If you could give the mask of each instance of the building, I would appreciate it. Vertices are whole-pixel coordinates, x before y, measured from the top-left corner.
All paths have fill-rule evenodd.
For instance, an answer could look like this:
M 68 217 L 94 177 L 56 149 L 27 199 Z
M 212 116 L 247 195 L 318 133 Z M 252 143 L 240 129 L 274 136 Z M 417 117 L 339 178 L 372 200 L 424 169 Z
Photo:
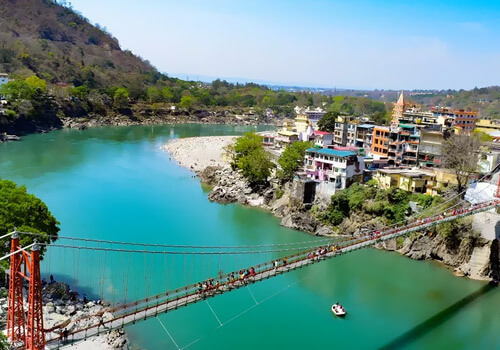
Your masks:
M 349 128 L 349 124 L 354 122 L 354 117 L 350 116 L 338 116 L 335 123 L 334 136 L 334 144 L 340 146 L 346 146 L 348 138 L 348 129 L 350 132 L 353 140 L 354 140 L 355 130 L 352 126 Z
M 431 130 L 435 130 L 439 131 L 443 129 L 443 125 L 438 123 L 438 117 L 433 114 L 432 112 L 428 111 L 423 111 L 418 107 L 413 107 L 404 111 L 402 118 L 399 119 L 399 124 L 415 124 L 419 126 L 419 128 L 423 128 Z
M 478 121 L 477 119 L 475 126 L 475 130 L 486 133 L 489 133 L 495 131 L 500 131 L 500 120 L 484 119 L 479 119 Z
M 397 188 L 405 191 L 419 193 L 426 193 L 428 183 L 434 181 L 435 177 L 434 174 L 418 170 L 406 169 L 380 169 L 376 171 L 374 178 L 378 182 L 379 188 L 384 189 Z
M 328 132 L 320 131 L 314 131 L 314 137 L 315 145 L 316 147 L 327 148 L 333 145 L 333 134 Z
M 393 103 L 392 120 L 391 124 L 397 125 L 399 124 L 399 120 L 403 118 L 403 116 L 405 109 L 407 105 L 404 98 L 404 93 L 402 90 L 401 92 L 396 103 Z
M 395 188 L 414 193 L 421 193 L 431 195 L 437 195 L 441 190 L 446 188 L 450 185 L 457 185 L 455 174 L 445 169 L 411 169 L 391 168 L 389 169 L 378 169 L 373 177 L 377 181 L 379 188 L 384 189 Z
M 357 124 L 359 123 L 354 122 L 351 122 L 347 123 L 347 129 L 346 146 L 355 146 L 356 140 L 357 128 Z
M 390 165 L 395 166 L 405 165 L 406 166 L 413 166 L 417 165 L 419 141 L 420 133 L 416 125 L 410 124 L 402 124 L 398 127 L 392 126 L 389 128 L 385 127 L 375 126 L 373 130 L 373 141 L 371 151 L 373 158 L 376 159 L 387 157 Z
M 482 174 L 487 174 L 491 173 L 500 162 L 500 153 L 497 151 L 484 151 L 479 153 L 478 160 L 478 172 Z
M 306 150 L 305 161 L 305 169 L 308 178 L 322 182 L 326 182 L 333 193 L 337 190 L 341 190 L 346 188 L 353 182 L 362 181 L 364 169 L 364 158 L 358 155 L 353 151 L 342 151 L 331 149 L 325 149 L 311 148 Z
M 4 73 L 0 73 L 0 88 L 3 84 L 7 84 L 9 81 L 8 74 Z
M 285 130 L 280 130 L 282 131 L 278 131 L 278 135 L 275 139 L 275 143 L 277 146 L 284 147 L 293 143 L 299 140 L 299 136 L 296 132 Z
M 387 158 L 388 156 L 388 149 L 389 137 L 390 129 L 387 127 L 375 126 L 373 130 L 372 139 L 372 147 L 371 152 L 374 159 Z
M 318 107 L 314 109 L 307 108 L 307 109 L 303 112 L 308 118 L 312 125 L 316 125 L 319 120 L 326 114 L 326 111 Z
M 275 140 L 277 136 L 277 133 L 275 132 L 261 132 L 263 133 L 258 133 L 261 135 L 263 139 L 262 143 L 263 145 L 268 147 L 276 145 L 275 144 Z
M 438 107 L 432 107 L 431 111 L 437 119 L 438 123 L 444 126 L 452 127 L 456 127 L 460 128 L 463 132 L 468 133 L 472 132 L 474 130 L 476 122 L 478 118 L 478 112 L 474 111 L 466 111 L 462 109 L 454 110 L 450 108 Z
M 425 130 L 421 130 L 419 147 L 418 152 L 418 162 L 420 166 L 425 167 L 432 167 L 440 165 L 441 161 L 440 159 L 441 155 L 441 145 L 445 140 L 446 136 L 446 132 L 429 130 L 423 129 Z
M 295 130 L 297 133 L 306 132 L 311 124 L 307 115 L 305 114 L 298 114 L 296 118 L 295 119 Z
M 368 124 L 360 124 L 356 126 L 356 131 L 355 142 L 354 146 L 362 148 L 365 150 L 366 154 L 371 154 L 372 149 L 372 145 L 373 131 L 375 127 L 374 125 Z

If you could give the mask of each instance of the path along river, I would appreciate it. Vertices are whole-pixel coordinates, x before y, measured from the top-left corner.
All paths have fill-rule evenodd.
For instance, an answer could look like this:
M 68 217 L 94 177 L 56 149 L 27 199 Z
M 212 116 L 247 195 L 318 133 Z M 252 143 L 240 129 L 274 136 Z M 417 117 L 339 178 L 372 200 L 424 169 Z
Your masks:
M 379 348 L 385 345 L 417 349 L 500 349 L 500 290 L 487 290 L 485 283 L 455 277 L 438 263 L 413 261 L 394 253 L 365 249 L 302 269 L 210 300 L 210 305 L 222 324 L 222 328 L 205 302 L 159 316 L 171 338 L 156 318 L 127 327 L 133 348 L 148 349 L 176 348 L 172 338 L 179 348 L 202 349 L 217 348 L 221 349 L 332 348 Z M 160 148 L 169 138 L 180 137 L 239 134 L 255 127 L 208 125 L 177 125 L 169 126 L 102 127 L 83 131 L 65 130 L 23 137 L 21 142 L 0 144 L 0 177 L 26 185 L 28 191 L 43 199 L 61 224 L 61 235 L 125 241 L 205 245 L 244 245 L 286 243 L 311 240 L 315 237 L 281 227 L 277 219 L 262 211 L 237 205 L 221 205 L 207 201 L 206 192 L 190 171 L 180 167 Z M 50 248 L 42 267 L 42 274 L 53 273 L 56 279 L 64 279 L 89 297 L 102 297 L 114 301 L 123 299 L 126 286 L 128 300 L 161 290 L 205 271 L 184 269 L 183 256 L 167 261 L 140 256 L 114 255 L 55 248 Z M 328 310 L 337 300 L 345 305 L 349 313 L 346 319 L 336 319 Z M 220 262 L 215 259 L 204 264 L 213 264 L 212 269 Z M 254 264 L 248 257 L 243 263 Z M 171 271 L 165 274 L 165 263 Z M 260 304 L 250 309 L 255 304 L 254 297 Z

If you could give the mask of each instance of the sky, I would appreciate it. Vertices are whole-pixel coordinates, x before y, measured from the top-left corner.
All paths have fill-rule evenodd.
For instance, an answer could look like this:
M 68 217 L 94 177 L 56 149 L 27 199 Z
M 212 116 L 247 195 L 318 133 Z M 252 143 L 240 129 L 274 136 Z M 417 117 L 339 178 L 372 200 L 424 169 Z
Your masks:
M 211 80 L 217 78 L 272 84 L 363 89 L 466 89 L 500 84 L 500 0 L 408 0 L 404 1 L 384 0 L 204 0 L 148 0 L 138 1 L 116 0 L 71 0 L 72 7 L 94 23 L 98 23 L 119 40 L 121 46 L 148 60 L 163 73 L 185 79 Z

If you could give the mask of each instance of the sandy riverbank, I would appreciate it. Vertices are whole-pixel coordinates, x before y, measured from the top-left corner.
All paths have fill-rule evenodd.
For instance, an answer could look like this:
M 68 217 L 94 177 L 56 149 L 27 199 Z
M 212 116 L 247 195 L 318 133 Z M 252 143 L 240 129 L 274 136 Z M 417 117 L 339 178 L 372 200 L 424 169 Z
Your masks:
M 224 166 L 228 165 L 228 161 L 225 156 L 224 148 L 234 142 L 237 136 L 210 136 L 206 137 L 196 137 L 176 139 L 171 140 L 161 148 L 169 152 L 174 160 L 176 160 L 179 164 L 196 172 L 200 172 L 209 166 Z

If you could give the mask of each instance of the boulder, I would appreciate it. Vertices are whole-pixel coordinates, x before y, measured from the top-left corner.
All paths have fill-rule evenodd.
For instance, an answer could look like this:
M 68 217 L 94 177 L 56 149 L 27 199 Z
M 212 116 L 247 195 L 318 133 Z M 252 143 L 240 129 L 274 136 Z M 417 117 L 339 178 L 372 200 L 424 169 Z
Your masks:
M 51 283 L 46 285 L 43 290 L 43 295 L 47 298 L 54 300 L 68 300 L 72 297 L 69 285 L 67 283 L 63 282 L 53 282 Z

